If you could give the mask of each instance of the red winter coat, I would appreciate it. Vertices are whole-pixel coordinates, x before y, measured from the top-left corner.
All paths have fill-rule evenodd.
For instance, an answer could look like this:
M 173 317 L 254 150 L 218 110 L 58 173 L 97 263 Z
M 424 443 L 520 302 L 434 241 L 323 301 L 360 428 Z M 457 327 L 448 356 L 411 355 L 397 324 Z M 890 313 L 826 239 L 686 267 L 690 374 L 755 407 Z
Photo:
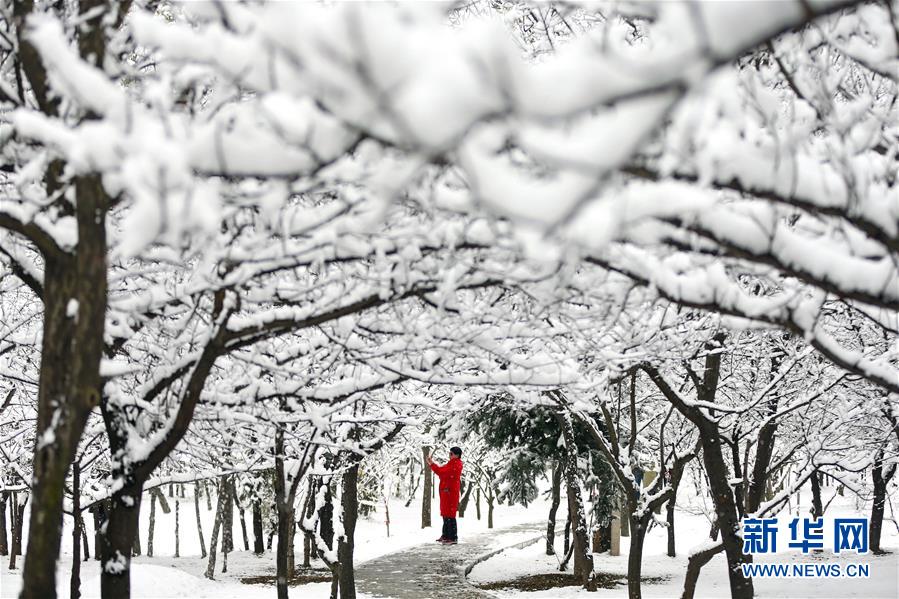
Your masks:
M 448 517 L 455 518 L 458 507 L 460 496 L 460 491 L 461 475 L 463 467 L 463 462 L 458 457 L 452 457 L 446 464 L 441 466 L 433 463 L 430 466 L 431 470 L 439 476 L 439 483 L 438 487 L 440 502 L 440 513 L 442 517 Z

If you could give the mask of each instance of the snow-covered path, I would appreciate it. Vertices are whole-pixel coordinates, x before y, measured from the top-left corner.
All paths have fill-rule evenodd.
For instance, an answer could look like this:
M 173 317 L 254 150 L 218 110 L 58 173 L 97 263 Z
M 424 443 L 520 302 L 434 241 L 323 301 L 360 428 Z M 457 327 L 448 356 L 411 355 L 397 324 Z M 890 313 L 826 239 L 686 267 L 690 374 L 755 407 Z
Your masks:
M 480 599 L 493 596 L 472 586 L 464 577 L 464 567 L 482 554 L 539 535 L 546 523 L 529 523 L 481 533 L 467 537 L 463 535 L 458 545 L 446 546 L 434 542 L 415 546 L 368 561 L 356 568 L 357 589 L 368 595 L 398 599 Z

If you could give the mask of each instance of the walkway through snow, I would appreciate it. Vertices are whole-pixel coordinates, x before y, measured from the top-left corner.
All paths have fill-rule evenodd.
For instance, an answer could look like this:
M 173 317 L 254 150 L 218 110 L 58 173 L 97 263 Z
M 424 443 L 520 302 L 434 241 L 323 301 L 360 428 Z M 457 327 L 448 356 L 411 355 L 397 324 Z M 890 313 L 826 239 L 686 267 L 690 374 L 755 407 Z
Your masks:
M 376 597 L 389 597 L 395 599 L 482 599 L 493 596 L 469 584 L 464 577 L 464 567 L 480 555 L 540 534 L 545 530 L 545 524 L 531 524 L 520 525 L 462 538 L 459 544 L 446 546 L 433 542 L 416 546 L 377 558 L 357 566 L 356 571 L 357 590 Z M 433 534 L 438 534 L 436 527 Z

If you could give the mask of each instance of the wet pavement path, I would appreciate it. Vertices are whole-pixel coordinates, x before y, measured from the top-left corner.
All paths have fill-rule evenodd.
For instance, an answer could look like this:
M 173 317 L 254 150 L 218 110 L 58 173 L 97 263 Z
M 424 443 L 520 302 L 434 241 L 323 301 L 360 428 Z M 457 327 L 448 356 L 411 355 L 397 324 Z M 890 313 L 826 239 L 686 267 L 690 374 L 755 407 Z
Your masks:
M 534 537 L 542 533 L 544 524 L 531 523 L 486 532 L 466 538 L 457 545 L 443 545 L 433 542 L 416 546 L 377 558 L 357 566 L 355 573 L 357 590 L 376 597 L 388 597 L 394 599 L 482 599 L 494 596 L 484 591 L 480 590 L 466 581 L 463 568 L 479 556 L 499 548 L 495 542 L 497 536 L 513 533 L 531 533 Z M 521 535 L 520 541 L 528 536 Z

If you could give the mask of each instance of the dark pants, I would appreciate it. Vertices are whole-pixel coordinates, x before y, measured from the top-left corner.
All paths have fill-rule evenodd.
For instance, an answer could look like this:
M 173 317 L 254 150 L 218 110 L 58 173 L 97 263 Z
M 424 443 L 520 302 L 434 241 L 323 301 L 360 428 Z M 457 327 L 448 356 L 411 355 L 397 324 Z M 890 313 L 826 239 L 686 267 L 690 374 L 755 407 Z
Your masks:
M 443 517 L 443 526 L 442 530 L 443 534 L 443 538 L 451 540 L 456 541 L 458 540 L 457 535 L 457 522 L 455 517 Z

